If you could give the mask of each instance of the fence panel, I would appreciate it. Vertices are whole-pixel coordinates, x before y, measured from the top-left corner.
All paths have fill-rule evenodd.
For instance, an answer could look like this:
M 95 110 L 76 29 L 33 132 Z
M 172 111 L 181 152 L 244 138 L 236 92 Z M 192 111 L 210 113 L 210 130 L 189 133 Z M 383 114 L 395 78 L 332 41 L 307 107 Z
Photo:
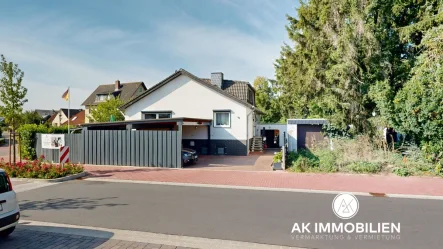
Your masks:
M 145 131 L 135 131 L 95 130 L 93 131 L 85 131 L 81 134 L 64 134 L 65 140 L 65 145 L 70 147 L 70 158 L 71 162 L 80 163 L 102 165 L 150 166 L 153 167 L 165 167 L 174 168 L 181 167 L 181 131 L 157 131 L 153 130 Z M 46 159 L 55 163 L 59 162 L 59 149 L 42 149 L 42 134 L 37 134 L 35 148 L 37 156 L 44 155 Z

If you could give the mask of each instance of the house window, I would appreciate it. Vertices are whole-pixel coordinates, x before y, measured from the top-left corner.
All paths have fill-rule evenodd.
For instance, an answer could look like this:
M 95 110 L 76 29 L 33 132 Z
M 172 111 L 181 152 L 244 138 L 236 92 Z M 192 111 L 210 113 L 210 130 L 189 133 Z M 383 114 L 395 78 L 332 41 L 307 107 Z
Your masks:
M 230 127 L 231 125 L 231 112 L 227 111 L 216 111 L 218 112 L 214 112 L 214 127 Z
M 110 99 L 110 95 L 108 94 L 97 94 L 96 97 L 96 102 L 103 102 L 109 99 Z
M 161 119 L 170 118 L 172 117 L 172 113 L 170 112 L 162 112 L 156 113 L 158 112 L 146 112 L 144 113 L 143 114 L 143 119 Z
M 250 89 L 249 88 L 248 101 L 250 104 L 255 105 L 254 98 L 254 92 Z

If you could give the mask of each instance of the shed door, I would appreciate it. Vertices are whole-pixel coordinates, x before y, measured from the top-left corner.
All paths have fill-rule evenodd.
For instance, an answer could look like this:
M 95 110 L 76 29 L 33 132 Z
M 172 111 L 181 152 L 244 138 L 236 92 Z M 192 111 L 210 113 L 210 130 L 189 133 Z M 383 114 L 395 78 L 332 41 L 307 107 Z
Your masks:
M 321 132 L 322 130 L 322 126 L 320 125 L 297 125 L 298 129 L 298 138 L 297 147 L 300 148 L 312 148 L 316 143 L 321 142 L 324 140 L 323 136 Z

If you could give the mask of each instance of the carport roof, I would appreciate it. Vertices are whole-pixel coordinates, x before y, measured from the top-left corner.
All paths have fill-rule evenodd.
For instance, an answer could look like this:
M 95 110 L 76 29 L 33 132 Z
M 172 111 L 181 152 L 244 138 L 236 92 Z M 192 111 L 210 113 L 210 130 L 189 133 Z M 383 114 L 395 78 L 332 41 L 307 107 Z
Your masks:
M 125 125 L 134 124 L 143 124 L 160 123 L 164 123 L 185 122 L 210 122 L 213 120 L 209 119 L 192 118 L 186 117 L 177 117 L 175 118 L 154 119 L 140 120 L 134 120 L 122 121 L 108 122 L 90 123 L 86 123 L 81 126 L 85 127 L 104 126 L 106 126 Z
M 321 125 L 328 124 L 328 121 L 325 119 L 288 119 L 287 122 L 287 124 L 300 124 L 317 125 Z

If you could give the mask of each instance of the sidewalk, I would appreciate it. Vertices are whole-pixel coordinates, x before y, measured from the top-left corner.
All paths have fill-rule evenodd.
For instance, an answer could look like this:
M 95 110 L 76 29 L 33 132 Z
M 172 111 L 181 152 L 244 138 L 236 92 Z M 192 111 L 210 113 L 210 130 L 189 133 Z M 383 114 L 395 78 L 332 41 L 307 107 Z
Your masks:
M 386 194 L 437 196 L 443 196 L 443 179 L 435 177 L 406 177 L 371 175 L 343 174 L 305 174 L 281 172 L 268 172 L 213 170 L 187 169 L 173 169 L 151 168 L 106 166 L 95 166 L 85 165 L 85 169 L 90 173 L 89 178 L 100 180 L 125 180 L 155 182 L 219 185 L 228 186 L 253 187 L 283 189 L 312 190 L 343 192 L 355 192 L 382 196 Z
M 279 249 L 302 249 L 297 247 L 291 247 L 261 244 L 245 242 L 202 238 L 144 232 L 83 226 L 34 221 L 30 220 L 22 220 L 19 224 L 14 232 L 6 239 L 0 240 L 0 248 L 5 249 L 39 248 L 56 249 L 62 249 L 66 248 L 73 249 L 174 249 Z

